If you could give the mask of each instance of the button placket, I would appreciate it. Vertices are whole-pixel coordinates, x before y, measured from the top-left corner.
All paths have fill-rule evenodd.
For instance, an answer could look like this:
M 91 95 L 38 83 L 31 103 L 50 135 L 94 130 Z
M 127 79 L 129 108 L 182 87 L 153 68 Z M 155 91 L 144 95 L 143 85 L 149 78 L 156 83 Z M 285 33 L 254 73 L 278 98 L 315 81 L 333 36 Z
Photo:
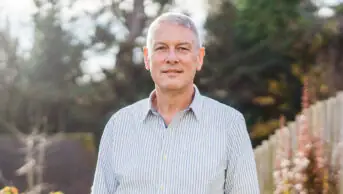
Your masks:
M 167 130 L 165 130 L 162 132 L 163 136 L 161 145 L 160 160 L 159 182 L 163 189 L 161 189 L 161 186 L 159 191 L 165 193 L 167 188 L 166 187 L 166 181 L 168 182 L 169 173 L 172 173 L 168 170 L 170 170 L 170 166 L 172 163 L 172 161 L 170 161 L 170 155 L 169 157 L 170 152 L 170 148 L 173 141 L 174 137 L 175 130 L 174 130 L 173 126 L 169 126 Z
M 166 167 L 166 156 L 167 158 L 166 152 L 167 140 L 168 138 L 165 130 L 161 130 L 160 133 L 162 135 L 161 142 L 161 147 L 159 156 L 160 156 L 159 160 L 160 160 L 159 170 L 158 179 L 159 182 L 157 183 L 158 185 L 158 192 L 164 193 L 165 189 L 165 173 L 167 168 Z
M 170 167 L 169 166 L 171 163 L 170 158 L 168 155 L 171 145 L 174 139 L 174 135 L 175 131 L 178 127 L 181 120 L 185 113 L 184 112 L 180 112 L 175 115 L 175 116 L 167 128 L 161 131 L 162 136 L 161 141 L 162 139 L 160 153 L 160 160 L 159 171 L 158 178 L 159 176 L 158 183 L 158 188 L 159 192 L 165 193 L 167 188 L 166 187 L 166 183 L 167 179 Z

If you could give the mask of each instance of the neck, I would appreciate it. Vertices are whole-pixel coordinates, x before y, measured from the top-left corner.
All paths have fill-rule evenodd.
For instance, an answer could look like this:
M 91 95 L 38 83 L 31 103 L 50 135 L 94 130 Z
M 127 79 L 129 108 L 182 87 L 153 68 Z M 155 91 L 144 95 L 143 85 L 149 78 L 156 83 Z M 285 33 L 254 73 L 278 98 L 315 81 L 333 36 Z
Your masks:
M 193 84 L 181 90 L 175 91 L 167 91 L 163 90 L 158 87 L 156 87 L 156 97 L 154 103 L 154 105 L 159 113 L 164 117 L 167 123 L 169 123 L 172 117 L 178 112 L 184 110 L 191 104 L 194 92 Z

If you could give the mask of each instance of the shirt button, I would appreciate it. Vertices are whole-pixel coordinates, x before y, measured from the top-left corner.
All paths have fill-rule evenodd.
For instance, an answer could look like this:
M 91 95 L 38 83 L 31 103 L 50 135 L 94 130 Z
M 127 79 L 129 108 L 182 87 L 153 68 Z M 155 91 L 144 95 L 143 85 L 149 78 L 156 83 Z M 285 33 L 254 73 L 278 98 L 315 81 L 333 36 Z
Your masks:
M 164 189 L 163 185 L 161 185 L 160 188 L 162 191 Z
M 167 155 L 165 153 L 163 157 L 164 159 L 165 161 L 167 159 Z

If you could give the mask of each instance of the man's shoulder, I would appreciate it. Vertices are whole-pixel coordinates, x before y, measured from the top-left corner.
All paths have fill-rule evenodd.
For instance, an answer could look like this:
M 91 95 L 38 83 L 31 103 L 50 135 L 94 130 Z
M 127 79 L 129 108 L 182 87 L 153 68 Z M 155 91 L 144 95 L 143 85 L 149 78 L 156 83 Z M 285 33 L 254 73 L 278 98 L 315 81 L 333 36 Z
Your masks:
M 144 98 L 144 99 L 139 100 L 131 104 L 129 104 L 119 109 L 111 115 L 110 120 L 119 119 L 129 118 L 133 116 L 136 116 L 140 114 L 143 114 L 143 111 L 148 109 L 149 103 L 149 99 L 148 98 Z
M 127 105 L 119 110 L 118 112 L 120 111 L 122 113 L 132 113 L 130 112 L 136 113 L 138 111 L 143 111 L 143 109 L 147 109 L 149 105 L 149 100 L 148 98 L 144 98 L 144 99 L 139 100 L 131 104 Z
M 205 121 L 212 124 L 213 125 L 218 129 L 222 129 L 230 134 L 235 134 L 239 133 L 240 134 L 245 133 L 247 132 L 246 127 L 246 121 L 244 116 L 240 111 L 233 107 L 229 105 L 223 103 L 211 98 L 205 96 L 203 105 L 205 114 L 206 114 Z

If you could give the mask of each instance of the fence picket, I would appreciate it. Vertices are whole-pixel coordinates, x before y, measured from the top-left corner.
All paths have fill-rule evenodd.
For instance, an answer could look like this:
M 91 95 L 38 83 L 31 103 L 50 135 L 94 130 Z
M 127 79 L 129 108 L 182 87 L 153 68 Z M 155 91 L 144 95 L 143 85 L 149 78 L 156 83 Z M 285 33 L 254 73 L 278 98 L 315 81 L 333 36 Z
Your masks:
M 336 96 L 330 98 L 324 101 L 317 102 L 304 111 L 308 119 L 311 134 L 320 134 L 326 143 L 329 154 L 332 158 L 332 151 L 339 143 L 343 141 L 343 92 L 339 92 Z M 272 193 L 275 188 L 274 184 L 273 173 L 275 167 L 277 146 L 280 136 L 281 136 L 280 129 L 277 129 L 274 134 L 270 136 L 268 140 L 264 140 L 261 145 L 255 148 L 254 151 L 256 160 L 256 164 L 261 193 Z M 294 155 L 298 146 L 298 142 L 297 135 L 299 126 L 298 115 L 295 120 L 287 123 L 287 127 L 289 128 L 292 153 Z M 343 157 L 341 163 L 341 169 L 339 186 L 340 188 L 340 194 L 343 194 Z M 343 150 L 339 151 L 343 153 Z

